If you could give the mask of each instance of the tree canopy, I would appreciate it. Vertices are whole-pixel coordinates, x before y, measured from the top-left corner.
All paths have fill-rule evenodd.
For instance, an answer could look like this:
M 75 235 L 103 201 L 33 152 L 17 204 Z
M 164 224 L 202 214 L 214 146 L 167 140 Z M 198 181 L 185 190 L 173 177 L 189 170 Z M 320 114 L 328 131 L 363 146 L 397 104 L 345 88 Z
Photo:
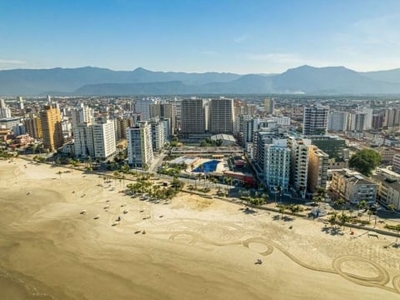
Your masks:
M 367 176 L 369 176 L 374 169 L 378 166 L 381 161 L 381 155 L 375 151 L 370 149 L 363 149 L 352 156 L 349 161 L 349 165 L 350 167 L 355 169 L 361 173 Z

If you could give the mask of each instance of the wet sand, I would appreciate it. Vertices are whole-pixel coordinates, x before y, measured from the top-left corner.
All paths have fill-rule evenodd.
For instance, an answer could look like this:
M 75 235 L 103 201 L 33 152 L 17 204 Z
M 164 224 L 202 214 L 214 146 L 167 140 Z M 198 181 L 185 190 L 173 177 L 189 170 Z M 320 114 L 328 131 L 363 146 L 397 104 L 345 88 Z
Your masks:
M 400 291 L 400 249 L 383 248 L 395 238 L 369 238 L 361 232 L 355 232 L 361 237 L 353 239 L 345 229 L 342 235 L 332 235 L 324 229 L 324 224 L 300 219 L 282 221 L 277 214 L 261 211 L 245 214 L 243 207 L 213 199 L 206 199 L 183 193 L 169 203 L 151 203 L 117 193 L 124 188 L 120 181 L 107 183 L 97 175 L 73 171 L 65 174 L 66 168 L 32 164 L 18 158 L 15 162 L 0 161 L 0 292 L 5 299 L 211 299 L 398 299 Z M 118 216 L 122 219 L 118 225 L 111 226 Z M 263 260 L 261 265 L 254 264 L 258 258 Z M 126 215 L 124 209 L 130 210 Z

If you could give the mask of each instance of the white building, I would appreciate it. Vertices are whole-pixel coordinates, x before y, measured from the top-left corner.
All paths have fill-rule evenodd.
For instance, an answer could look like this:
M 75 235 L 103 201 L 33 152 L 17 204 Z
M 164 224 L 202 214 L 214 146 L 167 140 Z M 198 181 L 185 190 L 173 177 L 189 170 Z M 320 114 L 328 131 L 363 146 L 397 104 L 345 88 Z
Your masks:
M 74 131 L 75 153 L 76 156 L 82 156 L 84 157 L 89 156 L 93 158 L 99 158 L 104 159 L 109 157 L 116 152 L 116 142 L 115 135 L 114 122 L 110 120 L 105 120 L 107 121 L 93 124 L 87 124 L 83 123 L 75 127 Z
M 289 187 L 290 176 L 291 156 L 291 150 L 287 147 L 287 143 L 286 138 L 282 140 L 275 140 L 273 144 L 267 144 L 265 147 L 264 174 L 264 183 L 268 186 L 269 190 L 273 190 L 277 187 L 281 187 L 281 191 L 288 191 Z
M 278 125 L 283 126 L 290 126 L 291 122 L 291 121 L 290 117 L 280 116 L 276 117 L 273 117 L 273 119 Z
M 163 149 L 165 142 L 165 133 L 164 122 L 159 120 L 158 118 L 152 118 L 154 119 L 150 119 L 149 123 L 151 127 L 151 135 L 153 152 L 159 151 Z
M 356 131 L 361 132 L 367 129 L 367 114 L 362 112 L 352 112 L 351 114 L 350 112 L 348 127 L 348 131 Z
M 71 109 L 72 125 L 74 127 L 84 123 L 89 124 L 94 123 L 94 110 L 89 107 L 84 105 L 85 104 L 80 104 L 78 108 Z
M 6 104 L 4 100 L 5 99 L 0 99 L 0 118 L 11 118 L 11 111 L 7 105 Z
M 138 167 L 145 168 L 150 166 L 153 160 L 153 154 L 151 134 L 151 126 L 146 122 L 141 122 L 134 127 L 129 127 L 127 130 L 128 161 L 132 167 Z

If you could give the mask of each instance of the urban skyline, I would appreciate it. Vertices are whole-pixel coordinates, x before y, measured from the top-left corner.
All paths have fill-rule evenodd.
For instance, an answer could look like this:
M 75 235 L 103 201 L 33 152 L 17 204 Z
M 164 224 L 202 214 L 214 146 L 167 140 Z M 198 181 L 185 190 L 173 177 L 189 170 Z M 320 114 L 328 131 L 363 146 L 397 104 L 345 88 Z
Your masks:
M 34 2 L 16 1 L 0 1 L 1 21 L 0 34 L 2 45 L 2 53 L 0 57 L 0 69 L 28 68 L 80 67 L 89 65 L 117 70 L 132 70 L 138 67 L 154 70 L 169 71 L 200 72 L 212 71 L 240 73 L 277 73 L 305 64 L 318 67 L 329 66 L 344 66 L 359 71 L 394 69 L 400 67 L 400 57 L 397 50 L 400 38 L 398 28 L 400 3 L 396 1 L 335 1 L 330 3 L 312 0 L 306 1 L 217 1 L 105 1 L 97 2 L 89 0 L 64 2 L 39 0 Z

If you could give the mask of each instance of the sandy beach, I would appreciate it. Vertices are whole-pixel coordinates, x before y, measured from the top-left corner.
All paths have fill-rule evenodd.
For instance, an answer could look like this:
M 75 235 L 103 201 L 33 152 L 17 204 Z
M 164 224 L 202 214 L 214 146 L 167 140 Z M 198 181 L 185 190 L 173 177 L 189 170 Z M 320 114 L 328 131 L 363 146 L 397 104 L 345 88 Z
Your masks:
M 400 299 L 400 249 L 385 246 L 394 241 L 394 237 L 370 237 L 360 230 L 355 232 L 356 239 L 345 228 L 342 234 L 333 235 L 323 223 L 296 218 L 284 221 L 275 213 L 265 211 L 245 212 L 242 206 L 214 199 L 204 199 L 198 196 L 182 193 L 170 202 L 152 203 L 121 194 L 123 183 L 116 181 L 105 183 L 102 177 L 66 168 L 27 162 L 21 158 L 12 162 L 0 160 L 0 298 L 9 300 L 24 299 L 256 299 Z M 119 216 L 121 221 L 115 226 L 111 226 Z M 254 264 L 260 258 L 263 264 Z

